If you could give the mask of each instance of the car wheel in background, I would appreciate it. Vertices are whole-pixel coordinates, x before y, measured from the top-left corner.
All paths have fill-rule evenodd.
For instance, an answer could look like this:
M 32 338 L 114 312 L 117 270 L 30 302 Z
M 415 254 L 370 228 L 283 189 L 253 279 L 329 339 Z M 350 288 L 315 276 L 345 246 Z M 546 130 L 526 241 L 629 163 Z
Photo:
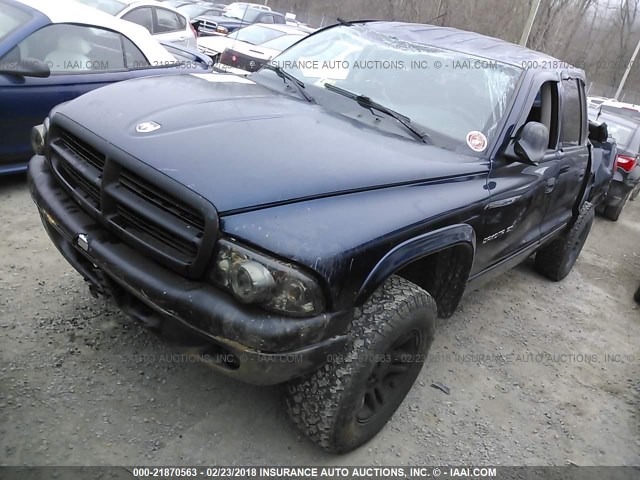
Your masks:
M 604 216 L 608 219 L 616 222 L 619 218 L 623 209 L 624 208 L 632 193 L 632 191 L 621 200 L 619 204 L 607 206 L 604 211 Z

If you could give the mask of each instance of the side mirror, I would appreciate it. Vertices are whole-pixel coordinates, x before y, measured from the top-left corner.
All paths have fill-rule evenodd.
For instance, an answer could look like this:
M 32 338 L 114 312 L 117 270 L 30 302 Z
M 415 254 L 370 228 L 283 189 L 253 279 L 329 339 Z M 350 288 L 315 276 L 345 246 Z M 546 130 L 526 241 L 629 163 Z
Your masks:
M 34 59 L 24 59 L 24 60 L 13 62 L 0 62 L 0 74 L 25 77 L 30 77 L 45 78 L 49 77 L 51 73 L 49 67 L 42 61 Z
M 607 142 L 608 136 L 608 127 L 606 123 L 597 123 L 589 120 L 589 139 L 596 142 L 603 143 Z
M 527 122 L 510 142 L 505 153 L 505 155 L 509 158 L 529 164 L 536 165 L 543 159 L 547 151 L 549 140 L 549 132 L 546 126 L 538 122 Z

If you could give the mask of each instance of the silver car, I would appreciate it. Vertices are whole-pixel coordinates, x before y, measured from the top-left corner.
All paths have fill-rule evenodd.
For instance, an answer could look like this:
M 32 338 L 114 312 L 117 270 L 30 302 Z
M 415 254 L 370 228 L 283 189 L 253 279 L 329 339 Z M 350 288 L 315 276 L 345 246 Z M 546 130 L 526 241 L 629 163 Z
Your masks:
M 75 0 L 108 13 L 118 18 L 132 22 L 145 27 L 159 41 L 172 43 L 192 49 L 197 49 L 196 32 L 192 27 L 188 18 L 176 9 L 167 4 L 152 0 Z

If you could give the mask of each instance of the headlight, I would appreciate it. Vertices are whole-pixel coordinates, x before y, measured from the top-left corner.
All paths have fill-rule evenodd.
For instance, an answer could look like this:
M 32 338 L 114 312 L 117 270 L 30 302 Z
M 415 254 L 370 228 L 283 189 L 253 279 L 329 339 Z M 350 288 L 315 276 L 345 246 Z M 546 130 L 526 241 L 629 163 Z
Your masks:
M 229 30 L 226 28 L 222 26 L 218 26 L 216 29 L 216 32 L 223 34 L 225 34 L 225 35 L 229 33 Z
M 34 152 L 38 155 L 43 155 L 45 152 L 46 143 L 47 139 L 49 123 L 49 119 L 47 118 L 42 125 L 38 125 L 33 127 L 31 133 L 31 145 Z
M 220 240 L 219 245 L 219 250 L 212 273 L 212 281 L 233 293 L 240 302 L 258 304 L 267 309 L 293 316 L 309 316 L 321 313 L 324 308 L 324 298 L 317 282 L 291 265 L 265 256 L 252 250 L 227 240 Z

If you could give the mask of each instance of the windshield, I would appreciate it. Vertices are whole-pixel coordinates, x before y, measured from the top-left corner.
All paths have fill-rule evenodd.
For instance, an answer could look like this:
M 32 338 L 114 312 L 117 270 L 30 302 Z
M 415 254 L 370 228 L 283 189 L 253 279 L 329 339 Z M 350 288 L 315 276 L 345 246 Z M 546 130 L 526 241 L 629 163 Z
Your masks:
M 252 25 L 238 30 L 228 35 L 228 38 L 230 38 L 255 45 L 258 45 L 281 36 L 285 35 L 284 32 L 260 25 Z
M 10 34 L 28 23 L 31 19 L 30 15 L 24 11 L 0 1 L 0 41 L 1 41 Z
M 372 100 L 411 119 L 412 124 L 420 125 L 436 145 L 455 150 L 480 152 L 484 150 L 495 134 L 522 72 L 520 68 L 466 54 L 403 41 L 376 32 L 366 26 L 338 26 L 319 33 L 293 46 L 271 62 L 306 84 L 323 89 L 326 84 L 331 84 L 353 93 L 366 96 Z
M 280 37 L 269 41 L 262 44 L 261 46 L 267 48 L 279 51 L 282 51 L 288 48 L 292 45 L 300 40 L 306 36 L 303 35 L 284 35 Z
M 228 10 L 223 13 L 223 16 L 237 19 L 242 20 L 249 22 L 254 22 L 257 18 L 262 12 L 259 10 L 251 8 L 248 6 L 234 6 Z
M 127 7 L 127 4 L 116 0 L 75 0 L 84 4 L 92 7 L 107 13 L 111 15 L 116 15 Z

